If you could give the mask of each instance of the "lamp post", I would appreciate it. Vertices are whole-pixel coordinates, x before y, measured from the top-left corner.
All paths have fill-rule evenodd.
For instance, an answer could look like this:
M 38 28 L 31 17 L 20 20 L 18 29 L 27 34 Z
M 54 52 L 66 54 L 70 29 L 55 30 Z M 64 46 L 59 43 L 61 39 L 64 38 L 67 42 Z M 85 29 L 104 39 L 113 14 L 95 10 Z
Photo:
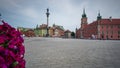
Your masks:
M 1 17 L 2 16 L 0 12 L 0 20 L 1 22 L 3 19 Z
M 0 14 L 0 21 L 1 19 L 1 12 Z
M 47 15 L 47 32 L 46 37 L 50 36 L 49 35 L 49 27 L 48 29 L 49 23 L 49 17 L 50 13 L 49 12 L 49 8 L 47 8 L 46 17 Z

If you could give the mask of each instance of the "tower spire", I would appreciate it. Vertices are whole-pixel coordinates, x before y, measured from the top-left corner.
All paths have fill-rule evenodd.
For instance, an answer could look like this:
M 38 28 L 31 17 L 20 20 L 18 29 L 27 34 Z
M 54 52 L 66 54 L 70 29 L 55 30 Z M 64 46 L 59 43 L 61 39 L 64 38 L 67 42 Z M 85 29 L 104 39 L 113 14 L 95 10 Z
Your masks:
M 100 16 L 100 9 L 98 12 L 98 16 Z
M 85 14 L 85 7 L 83 10 L 83 14 Z
M 97 20 L 101 20 L 102 18 L 102 16 L 100 14 L 100 9 L 98 12 Z
M 86 17 L 85 9 L 84 7 L 82 17 Z

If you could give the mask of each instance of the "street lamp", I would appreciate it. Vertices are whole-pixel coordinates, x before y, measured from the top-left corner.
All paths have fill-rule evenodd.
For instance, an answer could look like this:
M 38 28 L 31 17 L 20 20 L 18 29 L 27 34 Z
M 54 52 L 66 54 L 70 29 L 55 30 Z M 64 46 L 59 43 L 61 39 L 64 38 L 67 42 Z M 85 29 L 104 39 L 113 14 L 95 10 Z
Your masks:
M 0 12 L 0 20 L 1 22 L 3 19 L 1 17 L 2 16 Z
M 48 33 L 49 27 L 48 29 L 49 23 L 49 17 L 50 13 L 49 12 L 49 8 L 47 8 L 46 17 L 47 15 L 47 32 L 46 37 L 50 36 L 49 35 L 49 31 Z

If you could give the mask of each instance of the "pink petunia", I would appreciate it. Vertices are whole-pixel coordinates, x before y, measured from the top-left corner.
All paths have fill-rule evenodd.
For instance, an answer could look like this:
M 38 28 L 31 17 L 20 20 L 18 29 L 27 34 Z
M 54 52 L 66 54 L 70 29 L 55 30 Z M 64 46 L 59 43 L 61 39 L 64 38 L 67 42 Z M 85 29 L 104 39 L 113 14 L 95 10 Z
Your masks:
M 25 68 L 25 63 L 26 63 L 24 59 L 21 60 L 17 63 L 19 64 L 14 67 L 16 68 Z
M 5 62 L 4 58 L 1 56 L 0 57 L 0 64 L 4 64 Z
M 7 65 L 4 64 L 0 64 L 0 68 L 8 68 Z
M 0 57 L 0 68 L 7 68 L 7 64 L 6 66 L 5 61 L 3 57 L 1 55 Z
M 5 42 L 5 38 L 1 36 L 0 37 L 0 44 L 3 44 Z
M 2 20 L 3 24 L 1 25 L 0 26 L 0 68 L 25 68 L 25 62 L 24 58 L 25 48 L 23 45 L 24 40 L 23 39 L 21 36 L 21 33 L 14 28 L 12 27 L 7 23 L 3 21 Z
M 2 46 L 0 46 L 0 56 L 6 55 L 5 54 L 5 48 Z

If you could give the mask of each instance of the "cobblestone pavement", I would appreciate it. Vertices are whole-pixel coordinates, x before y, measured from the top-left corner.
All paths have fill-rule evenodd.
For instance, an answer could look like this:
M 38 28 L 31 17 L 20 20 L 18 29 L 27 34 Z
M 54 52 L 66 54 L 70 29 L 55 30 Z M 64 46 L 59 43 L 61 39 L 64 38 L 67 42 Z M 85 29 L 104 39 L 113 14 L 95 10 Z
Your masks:
M 26 68 L 120 68 L 120 40 L 89 40 L 73 39 L 69 39 L 51 38 L 25 38 L 25 43 L 26 51 L 25 58 L 27 62 L 26 64 Z

